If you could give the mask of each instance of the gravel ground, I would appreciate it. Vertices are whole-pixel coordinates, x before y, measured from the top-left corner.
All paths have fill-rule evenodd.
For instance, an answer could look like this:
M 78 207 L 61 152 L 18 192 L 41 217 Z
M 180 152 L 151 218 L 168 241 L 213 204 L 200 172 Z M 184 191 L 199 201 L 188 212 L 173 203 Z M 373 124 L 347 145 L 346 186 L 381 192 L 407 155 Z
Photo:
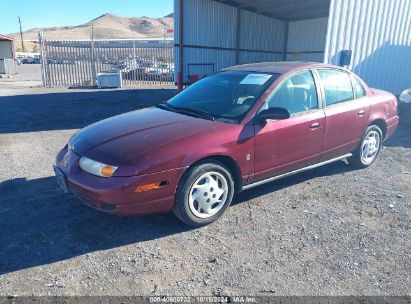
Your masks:
M 0 96 L 4 96 L 8 91 L 14 90 L 14 91 L 26 88 L 33 88 L 37 87 L 38 88 L 42 86 L 41 69 L 41 64 L 28 64 L 26 65 L 17 65 L 17 70 L 18 74 L 5 78 L 0 78 Z M 3 77 L 7 77 L 4 74 Z
M 15 84 L 5 85 L 2 79 L 0 83 L 0 286 L 0 295 L 273 295 L 411 295 L 411 126 L 402 125 L 384 147 L 377 162 L 367 169 L 355 170 L 342 161 L 238 194 L 224 217 L 212 225 L 199 229 L 187 228 L 170 214 L 130 218 L 122 218 L 105 215 L 83 205 L 71 195 L 64 195 L 55 183 L 52 170 L 55 155 L 77 129 L 108 116 L 155 104 L 172 96 L 175 90 L 162 88 L 141 88 L 133 90 L 110 90 L 104 91 L 57 89 L 49 90 L 37 87 L 16 89 Z

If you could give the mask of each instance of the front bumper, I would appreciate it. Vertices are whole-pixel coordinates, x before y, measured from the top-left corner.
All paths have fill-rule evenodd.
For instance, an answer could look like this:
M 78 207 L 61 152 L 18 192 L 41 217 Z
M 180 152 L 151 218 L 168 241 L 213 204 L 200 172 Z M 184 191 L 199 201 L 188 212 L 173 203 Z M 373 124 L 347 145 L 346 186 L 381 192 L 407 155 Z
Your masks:
M 67 183 L 69 190 L 75 194 L 83 203 L 95 209 L 108 213 L 120 215 L 141 215 L 145 214 L 167 212 L 172 208 L 174 201 L 174 197 L 178 182 L 185 168 L 175 169 L 146 175 L 127 177 L 115 177 L 105 178 L 92 175 L 83 171 L 78 165 L 80 156 L 71 150 L 69 154 L 66 146 L 58 155 L 56 159 L 56 167 L 64 173 L 67 179 Z M 159 182 L 166 181 L 165 185 L 157 189 L 144 192 L 135 192 L 136 186 Z

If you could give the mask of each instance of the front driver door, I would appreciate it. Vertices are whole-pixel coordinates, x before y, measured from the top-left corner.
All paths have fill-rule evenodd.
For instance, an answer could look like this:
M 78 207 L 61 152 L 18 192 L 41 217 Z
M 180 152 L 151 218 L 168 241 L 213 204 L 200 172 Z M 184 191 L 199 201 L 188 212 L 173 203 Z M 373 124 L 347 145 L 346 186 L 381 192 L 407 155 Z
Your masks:
M 303 70 L 293 74 L 286 79 L 269 99 L 265 103 L 260 110 L 261 111 L 269 107 L 280 107 L 287 108 L 290 112 L 291 118 L 283 120 L 269 121 L 264 124 L 255 122 L 255 182 L 290 171 L 310 165 L 319 161 L 322 151 L 325 123 L 325 116 L 324 112 L 319 105 L 317 90 L 312 72 L 309 70 Z

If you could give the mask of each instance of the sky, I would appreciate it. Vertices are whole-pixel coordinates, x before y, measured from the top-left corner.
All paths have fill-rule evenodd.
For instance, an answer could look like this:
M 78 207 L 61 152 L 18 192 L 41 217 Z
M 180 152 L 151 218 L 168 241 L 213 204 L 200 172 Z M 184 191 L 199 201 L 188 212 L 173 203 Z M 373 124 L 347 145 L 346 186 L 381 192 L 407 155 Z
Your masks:
M 137 17 L 146 16 L 154 18 L 162 17 L 173 12 L 173 0 L 0 0 L 0 34 L 5 34 L 19 31 L 18 16 L 21 16 L 23 31 L 36 27 L 71 26 L 85 23 L 105 13 L 112 13 L 116 15 L 127 17 Z

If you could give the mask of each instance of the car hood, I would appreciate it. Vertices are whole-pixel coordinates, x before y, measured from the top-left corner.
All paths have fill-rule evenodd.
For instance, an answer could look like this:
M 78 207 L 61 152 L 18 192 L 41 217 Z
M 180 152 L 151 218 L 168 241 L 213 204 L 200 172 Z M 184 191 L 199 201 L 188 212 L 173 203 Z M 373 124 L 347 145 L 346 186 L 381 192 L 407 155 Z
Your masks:
M 104 163 L 116 166 L 129 166 L 143 161 L 150 162 L 150 155 L 155 155 L 160 150 L 162 154 L 178 143 L 194 136 L 202 136 L 208 133 L 214 133 L 215 129 L 222 125 L 227 125 L 227 124 L 184 115 L 157 108 L 147 108 L 112 117 L 93 124 L 81 130 L 71 139 L 69 144 L 76 153 Z M 172 154 L 171 149 L 168 153 Z

